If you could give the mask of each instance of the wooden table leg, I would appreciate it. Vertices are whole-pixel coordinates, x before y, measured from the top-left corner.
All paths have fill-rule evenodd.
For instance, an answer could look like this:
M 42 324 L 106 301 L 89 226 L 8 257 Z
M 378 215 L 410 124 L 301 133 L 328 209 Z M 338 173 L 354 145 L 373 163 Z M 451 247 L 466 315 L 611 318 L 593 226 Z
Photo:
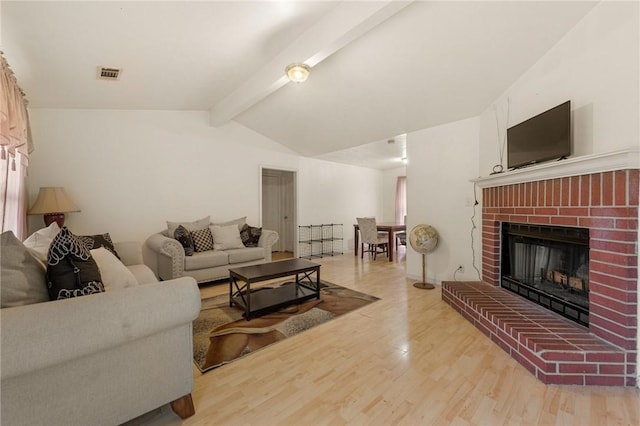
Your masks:
M 358 256 L 359 244 L 359 231 L 357 227 L 355 225 L 354 227 L 354 240 L 355 248 L 354 253 L 356 257 Z
M 389 261 L 393 261 L 393 241 L 395 237 L 393 232 L 389 231 L 388 234 L 388 255 Z

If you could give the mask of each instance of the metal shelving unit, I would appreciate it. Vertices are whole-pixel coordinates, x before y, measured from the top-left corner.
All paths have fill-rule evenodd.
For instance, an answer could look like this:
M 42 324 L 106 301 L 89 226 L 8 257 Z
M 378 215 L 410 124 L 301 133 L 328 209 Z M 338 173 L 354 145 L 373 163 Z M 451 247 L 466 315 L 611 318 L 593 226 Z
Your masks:
M 320 225 L 313 225 L 299 226 L 299 248 L 299 257 L 310 259 L 343 254 L 343 224 L 322 224 Z

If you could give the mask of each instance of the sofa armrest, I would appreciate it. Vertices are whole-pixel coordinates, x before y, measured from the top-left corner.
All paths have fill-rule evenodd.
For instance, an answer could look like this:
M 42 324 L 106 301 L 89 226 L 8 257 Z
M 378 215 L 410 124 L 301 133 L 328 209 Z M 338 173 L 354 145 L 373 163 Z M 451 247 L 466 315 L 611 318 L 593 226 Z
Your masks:
M 161 233 L 157 233 L 150 236 L 146 242 L 147 246 L 156 254 L 157 268 L 157 274 L 161 279 L 166 280 L 182 277 L 184 275 L 185 253 L 181 243 L 174 239 L 166 236 Z
M 265 259 L 268 263 L 272 261 L 272 246 L 278 241 L 279 237 L 278 233 L 276 231 L 263 229 L 260 238 L 258 242 L 258 246 L 265 248 Z
M 74 360 L 192 322 L 200 312 L 200 294 L 196 281 L 189 276 L 175 280 L 74 298 L 10 308 L 0 309 L 1 343 L 0 376 L 2 380 Z

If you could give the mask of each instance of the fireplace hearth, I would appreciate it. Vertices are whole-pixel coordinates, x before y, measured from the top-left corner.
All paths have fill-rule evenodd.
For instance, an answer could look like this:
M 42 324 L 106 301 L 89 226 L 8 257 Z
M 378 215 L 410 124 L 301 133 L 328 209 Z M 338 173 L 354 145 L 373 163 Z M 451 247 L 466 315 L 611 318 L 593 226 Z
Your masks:
M 511 291 L 546 308 L 585 326 L 589 325 L 589 230 L 584 228 L 561 227 L 504 222 L 502 226 L 501 261 L 501 287 Z

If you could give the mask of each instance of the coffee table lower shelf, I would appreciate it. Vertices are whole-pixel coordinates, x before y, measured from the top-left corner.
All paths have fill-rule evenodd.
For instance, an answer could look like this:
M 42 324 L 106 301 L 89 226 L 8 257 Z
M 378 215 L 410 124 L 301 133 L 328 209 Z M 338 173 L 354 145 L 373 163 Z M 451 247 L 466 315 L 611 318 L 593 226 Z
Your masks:
M 284 306 L 314 298 L 320 299 L 320 265 L 303 259 L 290 259 L 280 261 L 229 269 L 229 300 L 230 306 L 236 305 L 244 310 L 244 316 L 247 321 L 270 311 L 277 310 Z M 295 277 L 292 283 L 271 288 L 263 288 L 252 291 L 252 286 L 259 282 L 287 276 Z
M 250 317 L 256 317 L 279 309 L 286 306 L 311 299 L 317 296 L 317 291 L 294 283 L 290 285 L 285 285 L 276 288 L 262 289 L 252 292 L 248 295 L 250 308 L 249 313 Z M 241 296 L 237 296 L 232 298 L 233 303 L 245 310 L 247 308 Z M 248 297 L 245 293 L 244 298 Z

